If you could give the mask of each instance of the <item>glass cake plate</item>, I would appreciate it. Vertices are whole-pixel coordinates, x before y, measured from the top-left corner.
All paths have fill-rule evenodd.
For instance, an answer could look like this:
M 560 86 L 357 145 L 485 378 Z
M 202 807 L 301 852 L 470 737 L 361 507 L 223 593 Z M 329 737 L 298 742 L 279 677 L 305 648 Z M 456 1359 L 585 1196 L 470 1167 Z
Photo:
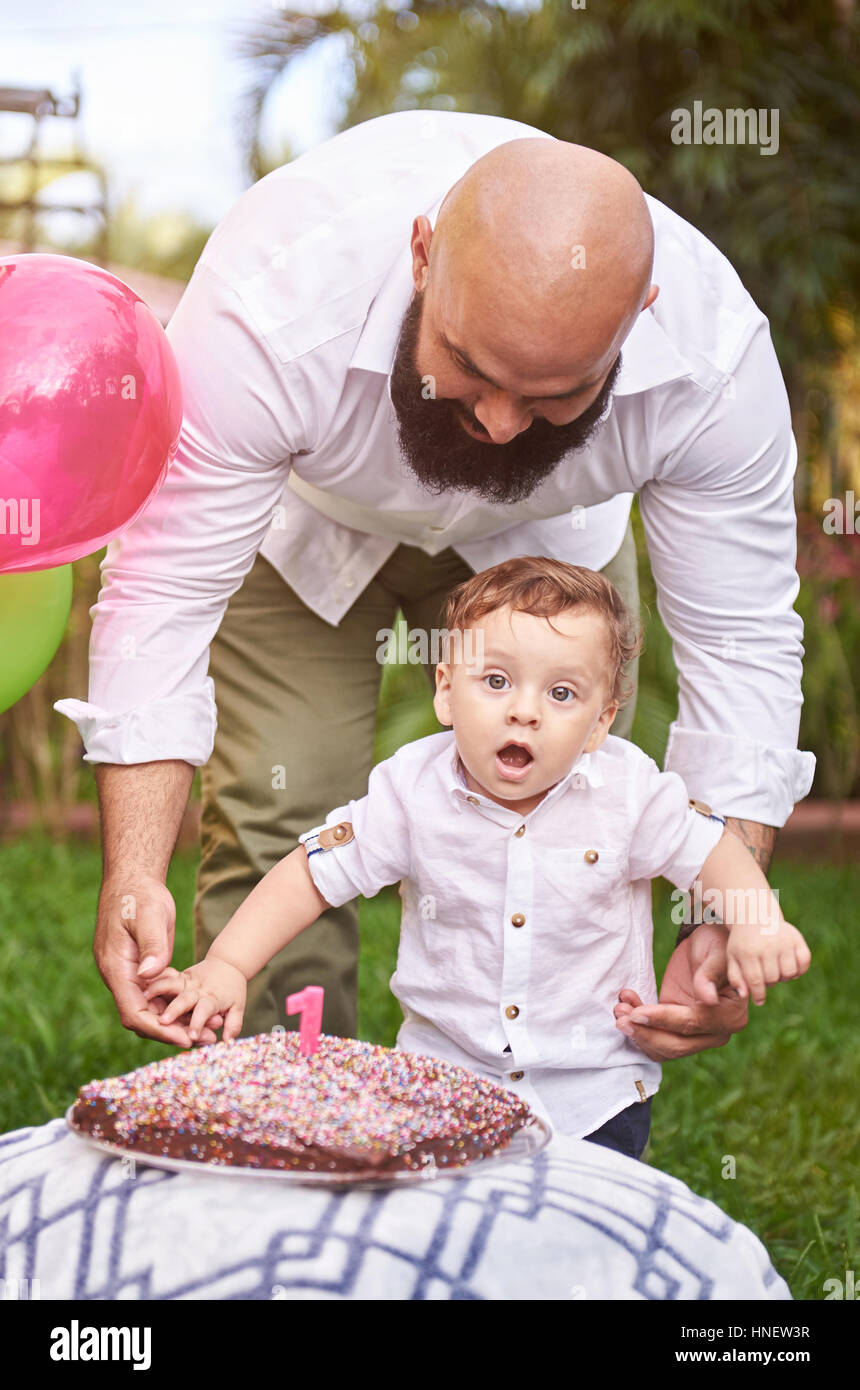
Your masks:
M 468 1175 L 487 1164 L 503 1161 L 517 1161 L 534 1156 L 546 1146 L 552 1136 L 552 1130 L 540 1117 L 534 1116 L 516 1133 L 505 1147 L 493 1153 L 451 1166 L 430 1162 L 419 1169 L 406 1169 L 384 1173 L 368 1169 L 351 1172 L 309 1169 L 299 1170 L 254 1168 L 249 1166 L 186 1159 L 140 1151 L 95 1137 L 78 1129 L 72 1122 L 73 1104 L 66 1110 L 65 1119 L 71 1133 L 90 1146 L 116 1157 L 133 1159 L 135 1163 L 178 1172 L 203 1173 L 234 1177 L 278 1179 L 296 1184 L 378 1187 L 421 1182 Z

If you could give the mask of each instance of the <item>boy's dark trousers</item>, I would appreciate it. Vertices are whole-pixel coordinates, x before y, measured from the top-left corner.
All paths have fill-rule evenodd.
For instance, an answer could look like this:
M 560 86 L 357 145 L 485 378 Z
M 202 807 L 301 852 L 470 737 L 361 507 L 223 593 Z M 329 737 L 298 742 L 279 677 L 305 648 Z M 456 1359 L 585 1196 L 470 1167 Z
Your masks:
M 614 1150 L 636 1159 L 640 1158 L 648 1140 L 650 1128 L 651 1104 L 652 1096 L 645 1101 L 636 1101 L 613 1117 L 598 1129 L 585 1136 L 585 1140 Z

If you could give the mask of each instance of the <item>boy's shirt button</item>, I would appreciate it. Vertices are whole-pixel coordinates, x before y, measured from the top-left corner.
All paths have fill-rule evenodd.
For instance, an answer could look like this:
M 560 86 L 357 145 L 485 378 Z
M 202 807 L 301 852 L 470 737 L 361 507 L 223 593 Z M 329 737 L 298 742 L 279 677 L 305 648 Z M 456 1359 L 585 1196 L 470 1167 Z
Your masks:
M 519 1008 L 515 1005 L 510 1005 L 505 1010 L 506 1016 L 510 1019 L 514 1019 L 518 1017 L 519 1013 Z
M 511 923 L 516 929 L 525 925 L 525 916 L 521 913 L 515 913 L 511 919 Z
M 332 826 L 324 827 L 318 834 L 317 841 L 320 848 L 327 850 L 350 843 L 354 838 L 354 832 L 351 822 L 345 821 Z
M 598 850 L 590 849 L 585 851 L 584 858 L 587 863 L 592 864 L 597 862 L 599 858 Z

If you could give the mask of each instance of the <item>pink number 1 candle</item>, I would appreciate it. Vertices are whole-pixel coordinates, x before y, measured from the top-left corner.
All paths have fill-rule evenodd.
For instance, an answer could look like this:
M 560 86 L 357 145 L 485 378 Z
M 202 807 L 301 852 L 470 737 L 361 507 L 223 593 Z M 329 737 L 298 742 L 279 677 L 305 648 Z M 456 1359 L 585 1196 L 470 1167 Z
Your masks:
M 307 986 L 302 991 L 288 996 L 286 1000 L 286 1012 L 290 1014 L 301 1013 L 300 1031 L 300 1051 L 303 1056 L 310 1056 L 318 1050 L 323 1008 L 324 988 L 319 986 Z

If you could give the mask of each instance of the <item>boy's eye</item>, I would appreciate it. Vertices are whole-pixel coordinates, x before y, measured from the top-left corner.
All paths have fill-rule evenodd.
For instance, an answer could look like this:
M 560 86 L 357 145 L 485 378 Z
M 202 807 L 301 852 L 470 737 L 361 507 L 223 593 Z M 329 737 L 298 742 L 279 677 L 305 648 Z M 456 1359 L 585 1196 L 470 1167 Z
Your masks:
M 575 694 L 569 687 L 554 687 L 551 692 L 552 698 L 560 703 L 571 702 L 569 701 L 575 698 Z
M 504 676 L 497 673 L 489 674 L 485 679 L 492 690 L 499 690 L 503 689 L 507 682 Z

